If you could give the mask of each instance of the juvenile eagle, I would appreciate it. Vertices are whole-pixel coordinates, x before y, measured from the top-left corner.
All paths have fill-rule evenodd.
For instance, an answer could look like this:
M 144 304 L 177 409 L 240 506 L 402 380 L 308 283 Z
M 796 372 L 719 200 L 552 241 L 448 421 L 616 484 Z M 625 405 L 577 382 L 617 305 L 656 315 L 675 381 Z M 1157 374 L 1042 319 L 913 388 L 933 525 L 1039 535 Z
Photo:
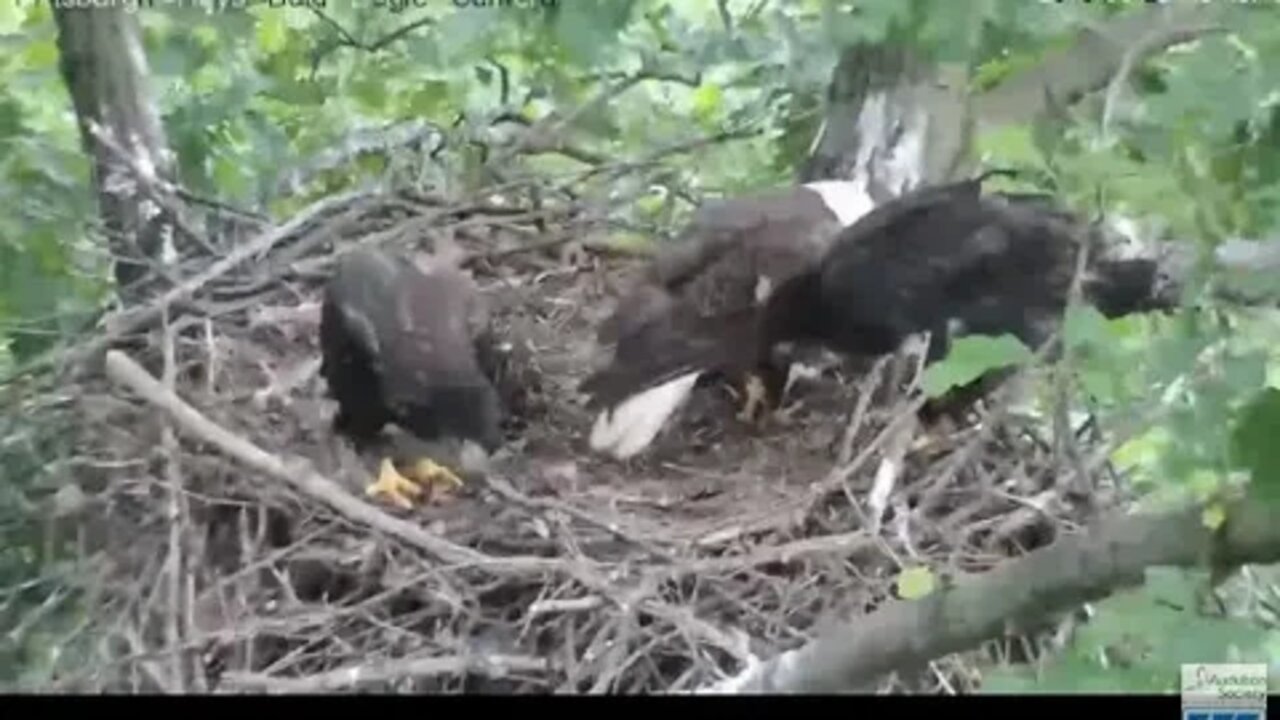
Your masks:
M 320 331 L 322 358 L 321 373 L 340 408 L 334 420 L 335 431 L 350 438 L 361 452 L 371 447 L 389 422 L 418 439 L 403 473 L 390 458 L 383 459 L 378 479 L 366 489 L 369 495 L 387 497 L 403 507 L 411 506 L 408 496 L 422 491 L 415 483 L 462 485 L 459 475 L 425 454 L 427 445 L 452 441 L 460 443 L 463 466 L 482 461 L 502 443 L 503 406 L 495 386 L 495 349 L 487 308 L 468 274 L 448 254 L 420 255 L 411 260 L 371 250 L 359 250 L 343 256 L 327 286 L 323 301 Z
M 1176 288 L 1154 259 L 1116 259 L 1110 256 L 1100 228 L 1079 219 L 1044 196 L 982 193 L 981 182 L 983 178 L 919 189 L 884 203 L 838 234 L 821 262 L 777 288 L 764 316 L 762 333 L 773 342 L 812 342 L 843 354 L 867 357 L 894 352 L 907 336 L 929 330 L 931 339 L 926 359 L 931 362 L 945 356 L 955 335 L 1011 333 L 1034 351 L 1048 340 L 1060 322 L 1068 301 L 1081 245 L 1087 243 L 1089 264 L 1082 278 L 1082 296 L 1110 318 L 1143 311 L 1172 308 L 1176 303 Z M 952 396 L 960 402 L 975 386 Z M 928 406 L 942 411 L 946 401 Z
M 775 397 L 785 382 L 787 372 L 754 351 L 760 343 L 760 311 L 777 288 L 818 261 L 834 234 L 872 208 L 872 201 L 857 183 L 832 181 L 815 183 L 708 203 L 700 207 L 677 241 L 659 254 L 597 332 L 601 345 L 614 344 L 612 363 L 585 379 L 580 389 L 590 396 L 589 407 L 599 410 L 590 435 L 590 448 L 624 460 L 644 450 L 691 394 L 700 377 L 717 374 L 743 384 L 745 399 L 740 418 L 751 420 L 758 404 Z

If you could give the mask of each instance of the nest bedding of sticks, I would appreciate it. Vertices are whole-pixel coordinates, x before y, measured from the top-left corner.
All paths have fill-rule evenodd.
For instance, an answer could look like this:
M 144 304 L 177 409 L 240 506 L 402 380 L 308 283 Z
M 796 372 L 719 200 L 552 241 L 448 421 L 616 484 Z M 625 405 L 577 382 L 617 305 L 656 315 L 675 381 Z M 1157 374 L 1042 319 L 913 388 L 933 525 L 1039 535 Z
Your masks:
M 573 388 L 603 354 L 595 345 L 595 328 L 640 260 L 561 241 L 597 232 L 582 215 L 551 217 L 542 242 L 530 239 L 532 213 L 433 205 L 402 193 L 338 202 L 256 256 L 203 285 L 188 300 L 201 311 L 156 324 L 120 346 L 161 388 L 239 442 L 239 451 L 143 393 L 101 377 L 59 391 L 57 407 L 75 419 L 75 454 L 58 467 L 80 501 L 58 521 L 57 532 L 78 542 L 87 563 L 98 654 L 95 673 L 66 673 L 59 690 L 250 692 L 662 692 L 694 689 L 736 671 L 749 656 L 766 657 L 803 643 L 821 617 L 864 614 L 895 593 L 895 577 L 905 566 L 926 565 L 937 574 L 977 571 L 1051 541 L 1061 527 L 1085 521 L 1098 503 L 1077 502 L 1055 483 L 1058 452 L 1032 432 L 988 419 L 923 448 L 896 442 L 892 420 L 911 418 L 911 398 L 883 378 L 891 363 L 802 380 L 792 390 L 793 410 L 756 430 L 734 419 L 734 402 L 722 386 L 707 386 L 645 458 L 621 464 L 591 456 L 584 445 L 591 418 Z M 407 511 L 370 503 L 360 490 L 375 468 L 329 430 L 334 407 L 318 374 L 318 300 L 325 269 L 336 253 L 363 243 L 405 249 L 455 231 L 502 326 L 527 348 L 541 382 L 519 438 L 498 456 L 492 474 L 443 503 Z M 961 654 L 933 663 L 916 677 L 891 677 L 881 691 L 964 692 L 975 686 L 972 656 Z M 895 455 L 901 471 L 874 484 L 885 455 Z

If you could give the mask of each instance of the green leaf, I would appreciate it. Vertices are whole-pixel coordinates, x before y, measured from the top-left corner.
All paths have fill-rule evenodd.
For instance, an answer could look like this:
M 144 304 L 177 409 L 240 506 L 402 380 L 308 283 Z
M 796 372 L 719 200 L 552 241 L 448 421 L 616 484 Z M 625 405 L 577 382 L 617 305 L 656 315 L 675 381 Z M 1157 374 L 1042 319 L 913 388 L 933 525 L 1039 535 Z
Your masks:
M 405 107 L 412 114 L 428 118 L 436 117 L 437 113 L 443 108 L 447 107 L 449 100 L 449 86 L 446 82 L 435 80 L 424 80 L 407 96 Z
M 1247 469 L 1250 473 L 1252 490 L 1271 501 L 1280 500 L 1280 440 L 1280 389 L 1267 387 L 1255 395 L 1241 411 L 1232 432 L 1231 447 L 1234 466 Z
M 55 40 L 50 39 L 28 44 L 23 56 L 23 62 L 30 69 L 38 69 L 54 67 L 58 61 L 59 54 Z
M 284 48 L 287 38 L 287 25 L 284 13 L 272 11 L 257 13 L 256 35 L 259 48 L 269 54 L 278 52 Z
M 978 154 L 991 156 L 993 164 L 1012 166 L 1039 167 L 1041 163 L 1041 157 L 1033 138 L 1030 127 L 1010 124 L 981 134 L 978 138 Z
M 375 77 L 365 77 L 351 83 L 348 88 L 351 97 L 360 103 L 364 110 L 374 112 L 384 109 L 387 103 L 388 95 L 388 87 L 382 79 Z
M 555 25 L 556 38 L 575 63 L 586 64 L 595 62 L 603 57 L 617 34 L 628 21 L 633 4 L 632 0 L 577 0 L 577 2 L 558 4 Z
M 1202 513 L 1202 522 L 1204 526 L 1212 531 L 1218 530 L 1226 520 L 1226 512 L 1224 506 L 1217 502 L 1205 507 Z
M 425 59 L 433 55 L 428 61 L 441 67 L 448 68 L 481 49 L 482 41 L 492 32 L 495 16 L 500 14 L 473 8 L 459 8 L 441 20 L 437 27 L 433 37 L 428 40 L 415 38 L 415 54 Z M 423 42 L 435 49 L 434 54 L 427 47 L 422 47 Z
M 1066 310 L 1063 328 L 1063 340 L 1068 348 L 1075 349 L 1098 347 L 1109 347 L 1114 340 L 1107 318 L 1091 304 L 1072 304 Z
M 666 205 L 666 199 L 657 193 L 650 193 L 636 199 L 634 206 L 637 213 L 643 217 L 656 217 Z
M 1032 359 L 1034 355 L 1023 343 L 1011 334 L 1006 333 L 998 336 L 971 335 L 954 340 L 947 356 L 925 369 L 922 380 L 922 386 L 928 397 L 938 397 L 955 387 L 967 385 L 991 370 L 1024 363 Z
M 1250 622 L 1203 615 L 1198 611 L 1198 590 L 1204 583 L 1204 573 L 1167 568 L 1148 569 L 1143 587 L 1118 593 L 1097 604 L 1094 618 L 1080 629 L 1072 645 L 1064 653 L 1047 664 L 1039 678 L 1024 670 L 999 669 L 984 678 L 983 692 L 1140 692 L 1167 693 L 1176 690 L 1177 674 L 1168 670 L 1179 663 L 1225 661 L 1234 657 L 1258 658 L 1274 634 L 1260 631 Z
M 704 83 L 693 92 L 692 104 L 695 117 L 702 123 L 712 121 L 723 105 L 723 92 L 719 85 Z
M 26 14 L 25 3 L 19 2 L 5 2 L 0 4 L 0 35 L 6 35 L 20 32 L 23 23 L 26 18 Z
M 1150 469 L 1155 467 L 1159 458 L 1167 448 L 1171 441 L 1168 431 L 1164 428 L 1156 427 L 1147 432 L 1136 435 L 1115 449 L 1111 455 L 1111 461 L 1115 466 L 1117 470 L 1124 471 L 1140 467 Z
M 1268 355 L 1265 350 L 1255 350 L 1237 354 L 1230 354 L 1222 359 L 1222 374 L 1226 387 L 1236 392 L 1230 393 L 1234 396 L 1238 393 L 1251 393 L 1266 385 Z
M 908 600 L 916 600 L 927 596 L 933 592 L 936 584 L 934 574 L 925 566 L 915 566 L 903 570 L 899 575 L 897 581 L 897 591 L 900 598 Z

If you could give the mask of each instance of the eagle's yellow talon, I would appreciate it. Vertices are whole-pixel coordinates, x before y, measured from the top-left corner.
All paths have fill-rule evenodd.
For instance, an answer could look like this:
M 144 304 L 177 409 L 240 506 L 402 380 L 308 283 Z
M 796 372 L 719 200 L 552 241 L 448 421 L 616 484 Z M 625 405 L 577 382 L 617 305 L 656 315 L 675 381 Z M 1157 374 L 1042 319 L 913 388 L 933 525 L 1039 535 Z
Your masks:
M 412 501 L 407 495 L 417 496 L 422 493 L 422 489 L 410 479 L 398 472 L 389 458 L 383 458 L 377 480 L 365 488 L 368 496 L 383 496 L 403 508 L 408 509 L 412 508 Z
M 446 485 L 456 489 L 464 485 L 462 479 L 450 469 L 439 464 L 429 458 L 421 458 L 412 467 L 412 477 L 421 484 L 434 485 Z
M 767 392 L 763 381 L 756 373 L 749 373 L 744 384 L 744 391 L 745 395 L 742 409 L 737 416 L 742 422 L 752 422 L 757 416 L 757 408 L 765 403 Z

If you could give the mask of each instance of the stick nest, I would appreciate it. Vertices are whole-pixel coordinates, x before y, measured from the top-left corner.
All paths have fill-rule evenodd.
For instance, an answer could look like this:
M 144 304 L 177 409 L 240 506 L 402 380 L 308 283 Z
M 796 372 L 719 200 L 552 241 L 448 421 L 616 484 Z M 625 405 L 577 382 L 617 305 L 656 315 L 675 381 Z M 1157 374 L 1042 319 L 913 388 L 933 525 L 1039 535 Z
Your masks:
M 591 419 L 574 388 L 607 355 L 595 346 L 594 329 L 643 260 L 594 248 L 599 229 L 583 213 L 525 211 L 397 193 L 336 200 L 243 264 L 205 282 L 155 324 L 113 343 L 208 421 L 281 461 L 287 476 L 313 474 L 340 499 L 263 470 L 127 387 L 100 375 L 31 392 L 23 399 L 27 420 L 58 432 L 64 452 L 44 466 L 57 483 L 42 507 L 51 507 L 50 543 L 70 543 L 82 554 L 77 583 L 86 601 L 92 661 L 59 673 L 59 691 L 634 692 L 692 690 L 737 671 L 750 656 L 767 657 L 804 643 L 824 616 L 862 616 L 896 594 L 896 577 L 905 567 L 926 566 L 937 576 L 977 571 L 1046 543 L 1093 511 L 1056 485 L 1062 452 L 1030 430 L 987 419 L 922 448 L 897 440 L 892 420 L 912 418 L 910 397 L 883 379 L 885 363 L 860 373 L 844 368 L 796 384 L 790 416 L 753 429 L 734 419 L 735 400 L 721 386 L 706 386 L 644 459 L 622 464 L 595 457 L 584 446 Z M 446 503 L 406 511 L 370 503 L 363 493 L 377 458 L 360 458 L 329 430 L 335 408 L 318 373 L 318 303 L 322 282 L 335 254 L 365 243 L 393 248 L 428 247 L 438 232 L 454 232 L 505 330 L 529 349 L 542 383 L 519 441 L 498 457 L 491 477 L 470 484 Z M 972 655 L 956 655 L 884 681 L 882 691 L 963 692 L 973 688 Z M 868 500 L 879 471 L 883 502 Z

